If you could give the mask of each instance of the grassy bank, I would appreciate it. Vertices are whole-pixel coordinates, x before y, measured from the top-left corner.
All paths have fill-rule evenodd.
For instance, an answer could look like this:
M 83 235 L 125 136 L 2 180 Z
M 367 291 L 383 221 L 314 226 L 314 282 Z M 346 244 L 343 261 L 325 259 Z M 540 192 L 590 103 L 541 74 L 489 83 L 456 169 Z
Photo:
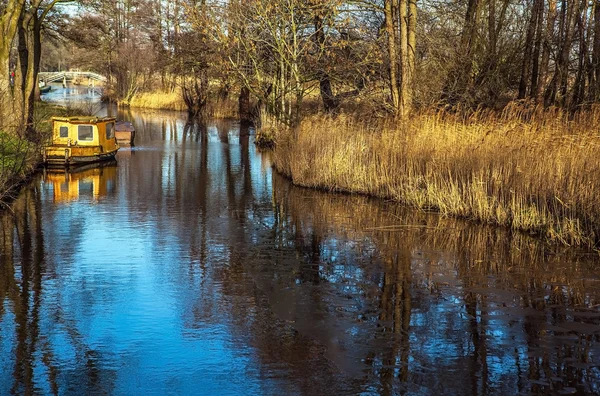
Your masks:
M 178 90 L 173 92 L 145 92 L 136 94 L 129 103 L 129 106 L 137 108 L 157 109 L 180 111 L 186 111 L 187 108 L 180 92 Z
M 152 92 L 145 92 L 136 94 L 128 104 L 130 107 L 160 110 L 187 111 L 187 107 L 184 101 L 180 90 L 176 89 L 175 91 L 171 92 L 156 91 Z M 209 101 L 205 109 L 205 116 L 211 118 L 238 118 L 237 101 L 229 99 L 221 100 L 214 99 Z
M 513 107 L 501 114 L 476 114 L 466 117 L 444 114 L 419 114 L 404 122 L 379 121 L 366 122 L 342 115 L 335 118 L 312 117 L 307 119 L 295 130 L 278 129 L 274 159 L 277 170 L 291 178 L 297 185 L 342 191 L 357 192 L 395 200 L 421 209 L 436 210 L 444 215 L 461 217 L 538 234 L 550 240 L 569 245 L 584 245 L 598 247 L 600 236 L 600 109 L 593 110 L 571 119 L 561 112 L 524 111 Z

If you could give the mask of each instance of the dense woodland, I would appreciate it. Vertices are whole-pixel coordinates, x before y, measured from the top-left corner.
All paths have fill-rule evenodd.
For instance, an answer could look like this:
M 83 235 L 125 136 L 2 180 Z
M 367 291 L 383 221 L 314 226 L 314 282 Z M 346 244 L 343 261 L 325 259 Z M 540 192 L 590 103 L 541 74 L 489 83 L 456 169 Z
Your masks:
M 386 0 L 248 0 L 168 0 L 85 0 L 75 3 L 58 0 L 1 0 L 0 5 L 1 24 L 0 51 L 0 91 L 12 114 L 20 109 L 20 124 L 31 124 L 37 71 L 76 68 L 96 71 L 110 77 L 109 94 L 125 104 L 141 91 L 181 92 L 192 114 L 200 114 L 207 101 L 226 98 L 241 100 L 242 112 L 249 110 L 250 101 L 259 104 L 278 119 L 292 125 L 299 121 L 307 105 L 319 99 L 321 109 L 328 111 L 359 104 L 382 114 L 409 115 L 414 109 L 441 108 L 474 109 L 480 107 L 500 109 L 512 100 L 527 100 L 541 105 L 577 109 L 600 99 L 600 9 L 598 1 L 568 0 Z M 13 85 L 9 77 L 14 69 L 16 80 Z M 3 123 L 11 118 L 4 110 Z

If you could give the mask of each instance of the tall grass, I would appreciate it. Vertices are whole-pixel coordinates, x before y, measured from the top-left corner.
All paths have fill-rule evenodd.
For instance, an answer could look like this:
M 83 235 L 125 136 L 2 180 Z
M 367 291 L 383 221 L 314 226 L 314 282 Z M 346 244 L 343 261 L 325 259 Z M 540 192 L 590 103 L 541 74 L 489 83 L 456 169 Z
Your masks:
M 461 217 L 530 232 L 567 245 L 584 245 L 597 247 L 600 237 L 600 109 L 593 109 L 572 119 L 558 110 L 544 111 L 511 107 L 501 114 L 477 113 L 466 117 L 441 113 L 415 115 L 406 122 L 379 121 L 367 122 L 343 115 L 333 118 L 314 116 L 304 120 L 296 130 L 278 129 L 274 161 L 277 170 L 290 177 L 298 185 L 343 191 L 357 192 L 396 200 L 418 208 L 438 211 L 444 215 Z
M 179 90 L 176 90 L 172 92 L 144 92 L 136 94 L 131 100 L 129 104 L 132 107 L 152 109 L 159 109 L 181 111 L 186 111 L 187 109 L 186 105 Z
M 227 99 L 213 99 L 209 100 L 204 110 L 205 117 L 220 119 L 235 119 L 239 118 L 238 109 L 238 104 L 237 100 Z
M 180 111 L 187 111 L 187 107 L 184 101 L 180 88 L 172 92 L 166 92 L 158 91 L 137 93 L 129 102 L 129 106 L 136 108 L 156 109 Z M 238 118 L 237 101 L 227 99 L 223 100 L 215 98 L 211 98 L 208 102 L 204 110 L 204 116 L 212 118 Z

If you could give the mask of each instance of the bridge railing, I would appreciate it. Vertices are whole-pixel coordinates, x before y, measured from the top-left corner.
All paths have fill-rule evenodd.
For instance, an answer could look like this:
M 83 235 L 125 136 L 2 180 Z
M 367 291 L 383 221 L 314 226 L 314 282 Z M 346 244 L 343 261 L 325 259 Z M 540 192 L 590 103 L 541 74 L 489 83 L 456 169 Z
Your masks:
M 106 77 L 94 72 L 70 72 L 65 71 L 61 72 L 39 72 L 39 79 L 48 83 L 63 80 L 71 80 L 79 78 L 86 78 L 98 81 L 104 82 L 108 81 Z
M 38 76 L 40 80 L 49 83 L 61 80 L 63 79 L 63 73 L 52 73 L 40 72 Z

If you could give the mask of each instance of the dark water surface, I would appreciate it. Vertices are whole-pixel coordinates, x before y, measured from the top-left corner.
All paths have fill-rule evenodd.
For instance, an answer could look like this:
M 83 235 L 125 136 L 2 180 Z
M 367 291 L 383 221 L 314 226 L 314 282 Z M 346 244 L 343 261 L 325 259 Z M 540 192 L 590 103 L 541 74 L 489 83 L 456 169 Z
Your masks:
M 0 236 L 0 394 L 272 395 L 321 394 L 592 394 L 600 391 L 600 268 L 597 254 L 551 251 L 528 237 L 405 209 L 389 203 L 355 196 L 333 195 L 296 188 L 272 172 L 268 157 L 255 150 L 253 131 L 226 120 L 188 127 L 180 114 L 158 113 L 121 114 L 137 126 L 136 148 L 119 150 L 117 163 L 73 173 L 44 173 L 25 188 L 9 212 L 2 213 Z

